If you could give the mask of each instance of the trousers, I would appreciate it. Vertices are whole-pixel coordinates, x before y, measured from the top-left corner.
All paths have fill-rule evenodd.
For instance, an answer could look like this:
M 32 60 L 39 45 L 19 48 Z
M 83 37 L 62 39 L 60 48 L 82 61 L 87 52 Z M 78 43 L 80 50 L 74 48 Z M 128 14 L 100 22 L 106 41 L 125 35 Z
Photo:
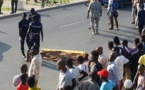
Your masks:
M 98 33 L 99 23 L 99 19 L 101 18 L 97 17 L 91 17 L 91 27 L 93 31 L 93 32 Z
M 11 7 L 12 13 L 16 13 L 17 11 L 17 7 L 18 1 L 12 1 L 11 3 Z

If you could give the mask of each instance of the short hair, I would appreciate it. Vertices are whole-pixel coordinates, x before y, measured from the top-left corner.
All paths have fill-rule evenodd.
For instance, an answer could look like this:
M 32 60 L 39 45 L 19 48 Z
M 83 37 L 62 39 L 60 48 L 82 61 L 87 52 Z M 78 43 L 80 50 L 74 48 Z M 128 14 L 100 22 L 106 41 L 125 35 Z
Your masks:
M 68 58 L 67 60 L 66 58 L 66 65 L 73 65 L 73 59 L 72 58 Z
M 78 55 L 77 58 L 76 58 L 79 63 L 83 63 L 84 61 L 84 60 L 83 56 Z
M 113 40 L 114 44 L 120 44 L 120 41 L 118 36 L 115 36 Z
M 65 86 L 64 86 L 63 90 L 73 90 L 71 86 L 67 85 Z
M 27 14 L 26 13 L 22 13 L 22 14 L 23 17 L 27 17 Z
M 35 83 L 35 78 L 32 76 L 28 78 L 28 83 L 29 87 L 34 87 Z
M 111 41 L 109 41 L 108 44 L 109 49 L 112 49 L 114 46 L 113 42 Z
M 135 38 L 134 41 L 134 42 L 137 46 L 138 43 L 140 43 L 140 39 L 139 38 Z
M 26 64 L 22 64 L 20 68 L 21 71 L 21 73 L 24 68 L 28 68 Z
M 23 82 L 27 81 L 28 75 L 26 74 L 22 74 L 20 77 L 21 81 Z
M 128 45 L 128 41 L 127 40 L 123 40 L 122 44 L 126 46 Z
M 32 7 L 30 11 L 32 12 L 35 12 L 35 9 L 33 8 Z
M 94 51 L 91 51 L 92 58 L 96 60 L 98 60 L 99 54 L 100 53 L 96 50 L 92 50 Z

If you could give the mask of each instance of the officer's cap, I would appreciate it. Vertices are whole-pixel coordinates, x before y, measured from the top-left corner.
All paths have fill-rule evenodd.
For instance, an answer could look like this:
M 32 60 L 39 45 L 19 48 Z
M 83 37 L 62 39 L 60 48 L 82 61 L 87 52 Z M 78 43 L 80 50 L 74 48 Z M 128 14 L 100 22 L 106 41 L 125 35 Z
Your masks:
M 33 8 L 32 7 L 30 11 L 32 12 L 35 12 L 35 9 Z
M 28 15 L 26 13 L 22 13 L 22 16 L 25 17 Z

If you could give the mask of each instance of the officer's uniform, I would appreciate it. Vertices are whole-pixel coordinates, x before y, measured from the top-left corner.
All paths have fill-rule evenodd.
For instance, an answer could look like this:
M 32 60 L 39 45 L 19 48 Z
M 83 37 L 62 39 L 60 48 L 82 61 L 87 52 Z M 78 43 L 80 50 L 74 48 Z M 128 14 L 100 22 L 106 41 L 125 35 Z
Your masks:
M 26 19 L 22 19 L 19 23 L 19 31 L 20 29 L 19 34 L 20 38 L 21 48 L 22 54 L 24 51 L 24 44 L 26 36 L 28 29 L 29 25 L 29 21 Z M 28 45 L 29 41 L 27 40 L 26 42 L 29 48 L 29 43 Z
M 34 44 L 40 47 L 40 34 L 42 30 L 42 26 L 43 28 L 42 23 L 38 20 L 38 16 L 36 21 L 35 19 L 34 21 L 30 23 L 29 28 L 29 30 L 30 34 L 29 32 L 30 36 L 30 44 L 29 42 L 30 45 L 30 49 Z
M 37 15 L 37 16 L 39 20 L 40 21 L 41 21 L 41 17 L 38 13 L 34 12 L 36 13 L 31 14 L 33 13 L 29 14 L 28 20 L 31 22 L 33 21 L 33 16 Z

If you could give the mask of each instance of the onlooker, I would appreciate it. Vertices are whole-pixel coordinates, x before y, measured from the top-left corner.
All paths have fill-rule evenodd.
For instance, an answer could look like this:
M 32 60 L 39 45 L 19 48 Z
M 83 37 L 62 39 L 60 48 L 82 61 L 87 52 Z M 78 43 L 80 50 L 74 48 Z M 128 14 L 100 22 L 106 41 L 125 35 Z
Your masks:
M 12 10 L 11 14 L 16 13 L 17 12 L 17 8 L 18 0 L 11 0 L 11 10 Z
M 92 34 L 95 34 L 93 35 L 98 34 L 99 21 L 100 17 L 101 15 L 102 17 L 102 8 L 100 3 L 96 0 L 95 0 L 89 5 L 87 18 L 89 18 L 90 10 L 91 12 L 91 24 Z
M 82 56 L 77 56 L 78 67 L 80 70 L 81 71 L 85 71 L 87 74 L 86 78 L 85 76 L 82 80 L 81 79 L 79 83 L 81 83 L 85 80 L 88 80 L 88 72 L 89 73 L 87 65 L 84 64 L 84 60 Z M 80 87 L 80 84 L 77 86 Z
M 27 74 L 22 74 L 20 78 L 21 78 L 21 83 L 18 85 L 16 90 L 28 90 L 29 87 L 28 86 L 27 80 L 28 76 Z
M 99 77 L 100 76 L 102 83 L 101 88 L 100 86 L 100 90 L 118 90 L 117 88 L 117 84 L 116 86 L 115 82 L 112 81 L 107 79 L 108 78 L 108 74 L 109 74 L 107 70 L 105 69 L 104 69 L 98 72 Z
M 35 81 L 36 81 L 34 77 L 32 76 L 30 77 L 29 77 L 27 81 L 29 86 L 29 89 L 27 90 L 42 90 L 38 87 L 34 85 L 36 85 Z
M 66 64 L 68 68 L 68 69 L 70 72 L 71 73 L 75 76 L 76 81 L 77 85 L 76 86 L 73 90 L 78 90 L 78 86 L 79 82 L 80 81 L 87 76 L 88 76 L 87 72 L 84 71 L 79 69 L 78 67 L 73 66 L 73 59 L 70 58 L 66 60 Z
M 13 84 L 14 86 L 18 86 L 21 82 L 21 78 L 20 78 L 22 74 L 26 74 L 28 69 L 27 65 L 26 64 L 22 64 L 24 65 L 21 65 L 20 70 L 21 70 L 21 74 L 14 76 L 13 80 Z
M 137 46 L 138 51 L 134 52 L 131 57 L 130 61 L 132 64 L 131 70 L 132 74 L 132 80 L 133 80 L 136 74 L 138 65 L 138 61 L 140 57 L 144 54 L 143 50 L 143 46 L 142 43 L 139 43 Z
M 112 41 L 109 41 L 108 43 L 108 47 L 111 52 L 114 47 L 114 45 Z
M 110 2 L 110 7 L 107 13 L 108 16 L 110 11 L 111 13 L 110 17 L 110 21 L 111 27 L 108 29 L 111 30 L 114 28 L 114 24 L 113 17 L 115 20 L 115 22 L 117 30 L 119 30 L 118 26 L 118 22 L 117 17 L 118 17 L 118 13 L 114 4 L 114 2 L 116 1 L 112 0 L 111 4 Z
M 64 86 L 69 85 L 67 86 L 72 86 L 72 90 L 73 89 L 76 87 L 76 83 L 75 76 L 73 76 L 73 74 L 68 71 L 66 67 L 66 61 L 64 60 L 59 60 L 57 63 L 57 69 L 60 70 L 59 79 L 57 90 L 63 90 Z
M 30 76 L 28 77 L 33 76 L 35 77 L 35 86 L 37 86 L 40 72 L 41 67 L 42 63 L 42 58 L 39 52 L 39 47 L 35 45 L 32 47 L 31 53 L 33 57 L 31 63 L 30 62 L 29 73 L 28 75 Z
M 46 0 L 41 0 L 41 8 L 44 8 L 45 6 L 45 4 Z
M 133 20 L 132 24 L 135 24 L 136 12 L 136 5 L 138 1 L 139 0 L 132 0 L 132 18 Z
M 138 77 L 138 81 L 136 90 L 144 90 L 145 88 L 145 74 L 144 69 L 145 69 L 144 65 L 139 65 L 138 68 L 138 72 L 139 76 Z
M 130 79 L 126 79 L 124 82 L 124 86 L 125 90 L 133 90 L 133 84 L 131 80 Z
M 129 52 L 127 53 L 131 53 L 132 50 L 133 49 L 128 46 L 128 40 L 123 40 L 122 43 L 123 46 L 126 47 Z
M 103 48 L 101 47 L 97 47 L 99 48 L 96 48 L 99 54 L 98 62 L 101 63 L 104 69 L 107 69 L 108 62 L 108 58 L 107 57 L 103 52 Z
M 1 11 L 3 3 L 3 0 L 0 0 L 0 14 L 3 14 Z
M 119 82 L 118 73 L 118 69 L 119 71 L 117 64 L 113 61 L 117 58 L 117 54 L 114 52 L 112 52 L 109 57 L 109 61 L 107 69 L 108 73 L 109 71 L 108 80 L 110 80 L 116 83 L 116 86 Z
M 64 86 L 63 90 L 73 90 L 71 86 L 65 85 L 67 86 Z M 74 88 L 74 90 L 75 90 L 75 89 Z
M 115 53 L 116 51 L 117 57 L 115 60 L 116 65 L 117 63 L 118 69 L 118 75 L 120 82 L 118 86 L 119 90 L 121 90 L 122 86 L 123 75 L 124 69 L 124 65 L 128 63 L 130 61 L 122 55 L 121 56 L 119 47 L 115 47 L 114 50 Z
M 144 6 L 145 4 L 142 4 L 141 7 L 141 11 L 139 11 L 138 16 L 138 24 L 139 34 L 141 35 L 143 29 L 145 24 L 145 13 Z
M 99 90 L 99 86 L 97 82 L 96 83 L 96 79 L 98 78 L 97 75 L 98 77 L 97 73 L 97 70 L 96 70 L 92 72 L 91 77 L 90 79 L 82 82 L 81 85 L 80 90 Z
M 139 38 L 135 38 L 133 42 L 135 47 L 134 47 L 132 52 L 131 53 L 138 51 L 137 50 L 137 44 L 140 43 L 140 39 Z

